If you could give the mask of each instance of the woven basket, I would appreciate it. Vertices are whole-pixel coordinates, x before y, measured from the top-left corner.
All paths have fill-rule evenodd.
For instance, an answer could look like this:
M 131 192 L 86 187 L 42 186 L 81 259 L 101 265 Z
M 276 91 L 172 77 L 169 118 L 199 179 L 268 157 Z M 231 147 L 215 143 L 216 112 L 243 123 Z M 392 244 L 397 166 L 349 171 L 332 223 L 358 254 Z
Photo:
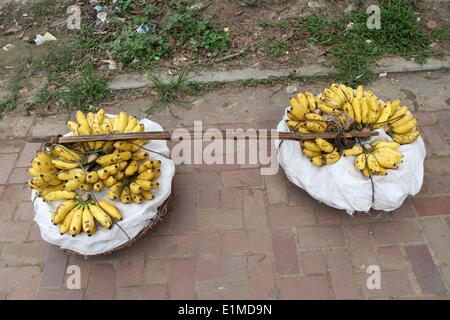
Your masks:
M 103 253 L 91 255 L 86 256 L 74 251 L 66 249 L 62 249 L 62 250 L 71 254 L 88 257 L 108 255 L 123 249 L 130 247 L 133 243 L 137 241 L 146 235 L 152 228 L 158 224 L 163 221 L 163 217 L 167 214 L 170 207 L 175 197 L 176 196 L 172 193 L 158 209 L 157 213 L 150 221 L 149 225 L 139 232 L 135 237 L 123 244 L 118 246 L 111 250 L 107 251 Z

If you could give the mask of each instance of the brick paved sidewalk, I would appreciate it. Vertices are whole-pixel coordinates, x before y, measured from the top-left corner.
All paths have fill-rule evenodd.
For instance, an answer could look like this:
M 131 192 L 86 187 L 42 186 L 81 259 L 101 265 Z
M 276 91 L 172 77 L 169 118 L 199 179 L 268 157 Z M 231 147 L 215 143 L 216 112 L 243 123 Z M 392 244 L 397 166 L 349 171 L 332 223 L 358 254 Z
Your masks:
M 359 215 L 352 218 L 345 213 L 322 205 L 288 182 L 281 170 L 276 176 L 260 177 L 258 168 L 249 166 L 178 166 L 175 181 L 176 200 L 166 220 L 150 235 L 137 242 L 130 248 L 109 256 L 86 259 L 69 255 L 43 241 L 34 222 L 29 190 L 23 185 L 27 178 L 26 169 L 38 146 L 24 142 L 28 135 L 64 132 L 64 117 L 48 118 L 17 117 L 0 121 L 0 299 L 49 298 L 91 299 L 130 298 L 167 299 L 195 298 L 200 299 L 225 298 L 285 299 L 424 298 L 434 297 L 449 298 L 450 276 L 450 130 L 449 72 L 426 75 L 408 75 L 378 80 L 369 87 L 376 93 L 386 99 L 399 97 L 415 109 L 427 145 L 426 174 L 423 188 L 419 195 L 406 201 L 401 208 L 390 214 Z M 247 88 L 238 94 L 234 88 L 210 93 L 196 101 L 179 122 L 164 114 L 154 117 L 167 128 L 191 124 L 193 119 L 203 119 L 208 125 L 221 127 L 274 127 L 289 96 L 277 88 Z M 82 290 L 64 289 L 66 265 L 80 265 L 82 273 Z M 366 266 L 378 264 L 382 271 L 382 290 L 367 290 L 366 285 Z M 323 85 L 316 84 L 300 87 L 317 92 Z M 139 107 L 139 103 L 133 102 L 127 110 Z

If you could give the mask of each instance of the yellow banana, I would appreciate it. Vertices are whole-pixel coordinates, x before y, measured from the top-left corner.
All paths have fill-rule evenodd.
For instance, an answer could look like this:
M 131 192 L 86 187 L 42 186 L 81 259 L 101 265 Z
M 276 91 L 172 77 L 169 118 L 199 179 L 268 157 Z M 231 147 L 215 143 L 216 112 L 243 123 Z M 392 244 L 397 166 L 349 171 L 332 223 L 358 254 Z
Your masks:
M 96 230 L 94 217 L 93 216 L 88 206 L 85 206 L 82 215 L 82 230 L 89 236 L 91 236 L 95 231 Z
M 82 217 L 84 209 L 83 206 L 79 209 L 81 210 L 77 210 L 74 215 L 70 224 L 69 233 L 71 235 L 74 237 L 80 233 L 82 228 Z
M 303 151 L 304 155 L 308 157 L 309 158 L 313 158 L 321 155 L 322 153 L 323 152 L 318 152 L 312 151 L 308 149 L 305 148 L 301 151 Z
M 403 134 L 408 132 L 415 128 L 417 124 L 417 120 L 415 119 L 414 119 L 402 125 L 394 127 L 391 127 L 391 131 L 395 133 L 396 134 Z
M 362 85 L 359 85 L 356 90 L 356 96 L 355 94 L 356 99 L 360 99 L 358 100 L 362 99 L 363 95 L 364 97 L 364 89 Z
M 359 145 L 355 144 L 352 148 L 346 149 L 345 148 L 344 153 L 343 151 L 344 156 L 355 156 L 360 155 L 363 151 L 362 147 Z
M 145 191 L 141 191 L 143 192 L 141 193 L 144 198 L 144 199 L 148 200 L 152 200 L 154 197 L 153 193 L 152 192 L 148 190 L 143 190 Z
M 392 135 L 392 139 L 396 142 L 403 145 L 404 144 L 408 144 L 413 142 L 420 136 L 420 132 L 418 130 L 414 129 L 409 132 L 404 134 L 394 134 Z
M 367 165 L 371 171 L 371 172 L 375 173 L 379 173 L 380 171 L 380 166 L 377 160 L 374 155 L 372 153 L 367 156 Z
M 368 123 L 369 108 L 367 100 L 366 96 L 365 98 L 364 96 L 361 100 L 360 104 L 361 108 L 361 119 L 362 123 Z
M 99 200 L 98 203 L 99 206 L 109 215 L 114 219 L 117 220 L 122 220 L 122 215 L 115 205 L 105 200 Z
M 315 166 L 319 167 L 324 165 L 323 157 L 321 156 L 317 156 L 311 159 L 311 163 Z
M 70 201 L 65 201 L 56 208 L 54 212 L 55 213 L 52 220 L 53 224 L 57 224 L 63 221 L 67 214 L 76 206 L 77 206 L 78 202 L 73 200 L 68 200 Z
M 66 233 L 69 231 L 72 220 L 74 216 L 79 210 L 83 210 L 84 209 L 80 206 L 78 206 L 74 208 L 67 213 L 62 222 L 59 226 L 59 231 L 61 235 Z
M 132 201 L 131 197 L 130 188 L 128 186 L 124 186 L 120 195 L 120 201 L 125 204 L 131 203 Z
M 70 191 L 54 191 L 49 193 L 44 196 L 44 200 L 47 201 L 66 200 L 75 199 L 77 195 L 76 192 Z
M 355 116 L 352 105 L 348 102 L 346 103 L 345 103 L 343 107 L 343 111 L 350 117 L 352 121 L 355 121 Z
M 355 120 L 357 123 L 361 123 L 362 121 L 361 101 L 359 98 L 355 97 L 356 98 L 352 101 L 352 105 L 354 113 Z
M 92 203 L 88 205 L 89 209 L 96 221 L 98 221 L 102 227 L 106 229 L 110 229 L 111 228 L 113 223 L 112 222 L 111 218 L 99 205 L 93 204 Z
M 320 138 L 316 138 L 315 141 L 316 145 L 324 152 L 329 153 L 333 152 L 334 148 L 334 145 L 324 139 Z
M 386 126 L 387 122 L 386 122 L 388 119 L 391 113 L 392 106 L 388 103 L 389 104 L 385 104 L 382 108 L 381 114 L 380 115 L 373 126 L 373 128 L 381 128 L 385 126 Z
M 322 151 L 322 149 L 313 141 L 304 141 L 303 143 L 303 147 L 312 151 L 315 152 L 321 153 Z
M 355 167 L 359 170 L 363 170 L 366 166 L 366 154 L 362 153 L 363 154 L 358 155 L 355 160 Z

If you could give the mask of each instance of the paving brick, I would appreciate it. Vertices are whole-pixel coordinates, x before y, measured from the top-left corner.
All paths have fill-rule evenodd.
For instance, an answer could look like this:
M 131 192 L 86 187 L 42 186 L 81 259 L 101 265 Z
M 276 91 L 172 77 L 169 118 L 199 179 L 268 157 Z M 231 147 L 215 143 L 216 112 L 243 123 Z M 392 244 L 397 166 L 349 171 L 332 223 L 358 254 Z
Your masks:
M 75 255 L 70 255 L 67 264 L 66 273 L 63 286 L 65 288 L 69 287 L 68 286 L 69 283 L 72 288 L 73 283 L 67 280 L 74 280 L 68 278 L 74 273 L 72 272 L 67 272 L 71 266 L 75 266 L 79 267 L 81 279 L 80 280 L 80 289 L 87 289 L 93 262 L 94 259 L 90 258 L 85 258 L 81 256 Z
M 15 214 L 16 209 L 18 205 L 13 199 L 13 201 L 9 201 L 5 199 L 6 200 L 0 200 L 0 208 L 3 208 L 0 212 L 0 221 L 8 221 L 12 220 Z M 6 198 L 6 196 L 3 197 Z M 1 230 L 1 225 L 0 228 Z
M 43 242 L 33 243 L 18 243 L 14 243 L 8 244 L 3 248 L 1 256 L 1 265 L 8 266 L 38 265 L 44 264 L 46 258 L 46 254 L 48 249 L 48 244 Z
M 387 246 L 385 247 L 378 247 L 377 252 L 377 256 L 379 264 L 381 270 L 403 270 L 408 269 L 408 263 L 403 255 L 399 246 Z
M 414 291 L 409 280 L 407 271 L 381 271 L 381 285 L 380 289 L 368 289 L 367 284 L 367 280 L 370 276 L 370 274 L 364 273 L 358 274 L 356 275 L 360 288 L 363 293 L 364 297 L 369 298 L 394 298 L 402 296 L 414 296 Z
M 29 221 L 33 220 L 34 216 L 34 210 L 33 205 L 31 201 L 26 201 L 28 202 L 21 202 L 17 208 L 14 217 L 16 220 Z
M 170 260 L 166 259 L 153 259 L 149 260 L 146 260 L 145 265 L 145 284 L 168 284 L 170 281 L 170 275 L 171 265 Z
M 204 255 L 221 255 L 221 237 L 219 233 L 202 233 L 198 235 L 197 248 L 197 255 L 201 256 Z
M 450 287 L 450 265 L 445 266 L 441 267 L 441 272 L 443 275 L 447 283 L 447 287 Z
M 426 245 L 419 245 L 417 246 L 409 246 L 405 248 L 410 262 L 413 268 L 413 270 L 420 285 L 423 293 L 441 294 L 445 294 L 447 290 L 443 281 L 436 266 L 435 265 Z
M 194 254 L 196 246 L 196 235 L 176 235 L 174 236 L 153 236 L 148 238 L 147 247 L 147 257 L 159 258 L 178 257 L 184 257 L 191 256 Z
M 222 183 L 225 188 L 240 187 L 255 187 L 262 186 L 262 177 L 259 169 L 243 169 L 241 170 L 234 170 L 222 171 L 221 174 Z
M 0 242 L 21 242 L 26 240 L 30 227 L 30 222 L 23 222 L 15 221 L 13 222 L 9 221 L 5 221 L 0 224 Z
M 244 220 L 244 224 L 247 229 L 256 229 L 267 226 L 267 219 L 265 203 L 264 194 L 263 190 L 255 189 L 251 189 L 249 190 L 243 190 L 243 202 Z
M 434 218 L 430 219 L 425 219 L 421 220 L 421 224 L 424 232 L 436 257 L 440 263 L 444 263 L 446 264 L 450 263 L 450 228 L 438 218 Z
M 418 121 L 418 123 L 420 127 L 427 126 L 431 126 L 436 125 L 436 123 L 432 115 L 432 113 L 426 112 L 415 112 L 414 115 Z
M 440 197 L 413 198 L 413 203 L 419 215 L 422 216 L 441 215 L 450 214 L 450 196 L 442 196 Z
M 235 281 L 231 281 L 217 280 L 215 281 L 203 282 L 199 282 L 197 286 L 197 298 L 201 300 L 227 300 L 234 299 L 232 300 L 248 299 L 247 282 L 241 280 Z
M 277 298 L 278 294 L 275 284 L 274 277 L 273 263 L 273 259 L 268 255 L 253 255 L 248 257 L 248 284 L 249 296 L 253 299 L 273 299 Z
M 199 180 L 198 173 L 196 172 L 191 172 L 193 173 L 176 174 L 173 181 L 174 185 L 174 192 L 178 193 L 183 191 L 196 192 L 199 190 Z
M 346 249 L 335 249 L 327 251 L 327 261 L 332 288 L 336 299 L 356 299 L 360 298 L 360 295 L 353 271 L 351 257 L 349 253 Z
M 167 298 L 167 289 L 165 285 L 152 285 L 150 286 L 133 287 L 123 288 L 118 288 L 117 291 L 116 298 L 122 300 L 162 300 Z
M 27 181 L 30 177 L 27 171 L 27 168 L 14 168 L 12 171 L 8 180 L 8 183 L 12 183 L 15 184 L 15 183 L 19 184 L 23 184 L 27 182 Z
M 421 128 L 423 133 L 423 134 L 433 150 L 434 154 L 442 156 L 446 156 L 450 155 L 450 147 L 445 139 L 443 131 L 437 126 L 428 126 L 430 127 L 425 127 Z
M 271 234 L 269 229 L 265 228 L 266 229 L 243 231 L 231 231 L 223 233 L 223 251 L 224 255 L 235 255 L 254 254 L 258 254 L 267 253 L 272 251 Z
M 203 231 L 230 230 L 243 229 L 243 213 L 241 209 L 221 209 L 219 210 L 203 210 L 199 212 L 199 229 Z
M 19 153 L 21 150 L 23 146 L 23 142 L 19 140 L 7 140 L 5 141 L 1 141 L 0 144 L 0 152 L 1 154 L 12 153 Z
M 396 218 L 406 218 L 415 217 L 416 215 L 414 211 L 414 210 L 411 199 L 407 198 L 400 207 L 389 213 L 391 214 Z
M 313 210 L 311 206 L 282 206 L 280 207 L 269 207 L 269 217 L 270 223 L 273 228 L 281 228 L 302 226 L 309 225 L 315 225 L 316 221 L 315 219 Z
M 0 162 L 2 165 L 0 168 L 0 184 L 5 184 L 8 180 L 8 178 L 12 171 L 14 164 L 15 161 L 17 157 L 17 154 L 0 154 Z
M 353 266 L 356 268 L 360 268 L 363 266 L 376 265 L 377 263 L 376 254 L 374 246 L 374 241 L 369 232 L 367 225 L 348 225 L 345 229 L 345 233 L 350 250 L 351 249 Z
M 286 185 L 286 176 L 280 169 L 276 175 L 264 176 L 265 185 L 268 203 L 271 204 L 288 204 L 288 195 Z
M 199 191 L 200 189 L 199 198 L 199 209 L 205 209 L 220 208 L 220 191 L 221 185 L 220 180 L 220 176 L 218 172 L 199 172 Z
M 373 232 L 373 235 L 377 244 L 396 244 L 410 242 L 423 242 L 423 239 L 419 231 L 417 225 L 413 221 L 407 220 L 403 220 L 401 221 L 384 221 L 372 224 L 371 228 Z
M 0 268 L 0 290 L 7 291 L 8 293 L 8 299 L 14 300 L 21 299 L 31 299 L 34 297 L 35 289 L 36 289 L 40 274 L 40 268 L 36 266 L 26 266 L 22 267 L 12 267 Z
M 41 148 L 41 144 L 39 143 L 26 143 L 20 154 L 19 158 L 16 162 L 16 167 L 29 167 L 33 158 L 35 157 L 37 151 Z
M 228 190 L 221 190 L 220 193 L 221 204 L 223 208 L 243 208 L 243 192 L 242 190 L 234 189 L 230 189 Z
M 437 158 L 426 158 L 425 161 L 425 174 L 450 174 L 450 157 L 441 157 Z
M 34 118 L 29 116 L 15 116 L 8 119 L 3 119 L 0 123 L 0 136 L 5 139 L 20 138 L 25 138 L 27 135 L 29 130 L 33 124 Z M 47 133 L 49 132 L 51 131 L 47 131 Z
M 435 120 L 437 120 L 441 129 L 442 129 L 446 137 L 450 137 L 450 115 L 448 111 L 439 111 L 441 112 L 436 112 L 432 114 Z
M 218 279 L 220 279 L 223 277 L 222 256 L 198 256 L 197 259 L 197 275 L 196 279 L 199 281 Z
M 446 195 L 450 193 L 450 175 L 425 175 L 424 178 L 423 186 L 421 190 L 418 195 L 420 197 L 424 196 L 441 195 Z
M 337 226 L 307 226 L 303 227 L 299 227 L 298 230 L 297 235 L 300 247 L 305 248 L 337 247 L 345 245 L 345 241 L 343 233 L 342 228 Z
M 178 259 L 172 261 L 171 277 L 170 294 L 170 299 L 174 300 L 185 299 L 194 299 L 195 293 L 195 259 Z
M 283 274 L 295 274 L 299 272 L 299 271 L 296 242 L 294 232 L 290 229 L 279 229 L 275 230 L 272 230 L 272 235 L 273 251 L 275 262 L 275 268 L 278 273 Z
M 68 259 L 68 254 L 62 250 L 58 247 L 50 245 L 47 252 L 47 257 L 44 268 L 40 283 L 40 288 L 61 288 L 66 274 L 66 270 Z
M 107 264 L 96 264 L 92 266 L 91 277 L 88 290 L 86 297 L 87 299 L 98 300 L 111 300 L 114 296 L 114 290 L 116 286 L 116 271 L 113 265 Z
M 306 300 L 329 299 L 331 298 L 330 290 L 326 276 L 315 275 L 313 276 L 304 276 L 284 278 L 277 280 L 277 286 L 280 292 L 280 298 L 286 300 Z
M 40 289 L 36 296 L 37 301 L 38 300 L 82 300 L 84 297 L 84 290 L 66 289 Z
M 131 247 L 126 250 L 121 252 L 120 260 L 120 264 L 118 274 L 118 286 L 121 287 L 134 286 L 141 285 L 144 281 L 144 269 L 146 249 L 146 245 L 144 241 L 140 241 Z
M 223 256 L 223 275 L 225 280 L 243 280 L 247 279 L 247 256 Z
M 287 189 L 289 201 L 289 204 L 294 205 L 313 205 L 317 203 L 307 192 L 293 184 L 294 183 L 286 182 L 287 184 Z
M 217 189 L 208 189 L 210 190 L 206 190 L 199 193 L 199 208 L 202 209 L 207 209 L 220 208 L 221 204 L 220 199 L 220 191 Z
M 327 265 L 321 250 L 308 250 L 306 251 L 302 251 L 299 253 L 301 268 L 304 274 L 308 275 L 321 274 L 327 274 L 328 270 Z
M 314 215 L 318 224 L 329 225 L 334 225 L 341 224 L 342 220 L 348 215 L 345 211 L 333 208 L 321 203 L 318 203 L 313 206 Z
M 191 192 L 184 192 L 176 195 L 170 214 L 174 217 L 172 226 L 175 233 L 194 232 L 197 228 L 198 220 L 197 213 L 197 193 Z

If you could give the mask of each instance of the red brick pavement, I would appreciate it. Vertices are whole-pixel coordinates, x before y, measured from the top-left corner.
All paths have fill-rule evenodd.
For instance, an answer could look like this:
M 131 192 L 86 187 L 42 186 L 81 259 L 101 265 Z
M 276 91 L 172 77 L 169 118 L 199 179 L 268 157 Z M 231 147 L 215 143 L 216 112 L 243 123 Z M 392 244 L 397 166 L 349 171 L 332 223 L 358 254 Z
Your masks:
M 393 213 L 370 217 L 364 214 L 349 218 L 346 213 L 320 205 L 303 191 L 289 183 L 282 172 L 272 177 L 260 177 L 258 168 L 234 166 L 189 167 L 181 165 L 175 178 L 176 200 L 166 219 L 149 235 L 122 252 L 104 257 L 87 259 L 67 254 L 41 240 L 39 232 L 32 220 L 33 216 L 28 190 L 23 187 L 23 171 L 37 147 L 20 140 L 12 147 L 11 141 L 0 142 L 0 299 L 48 298 L 91 299 L 183 299 L 187 298 L 208 299 L 222 298 L 245 299 L 356 299 L 449 297 L 450 277 L 450 197 L 448 164 L 450 160 L 448 148 L 436 148 L 444 142 L 448 144 L 448 128 L 442 128 L 441 123 L 448 124 L 448 117 L 435 122 L 435 116 L 424 112 L 419 115 L 425 125 L 425 140 L 431 151 L 426 161 L 427 171 L 423 190 Z M 82 276 L 80 290 L 68 290 L 66 268 L 71 265 L 79 265 Z M 381 290 L 369 290 L 366 285 L 368 275 L 365 268 L 377 264 L 381 269 Z

